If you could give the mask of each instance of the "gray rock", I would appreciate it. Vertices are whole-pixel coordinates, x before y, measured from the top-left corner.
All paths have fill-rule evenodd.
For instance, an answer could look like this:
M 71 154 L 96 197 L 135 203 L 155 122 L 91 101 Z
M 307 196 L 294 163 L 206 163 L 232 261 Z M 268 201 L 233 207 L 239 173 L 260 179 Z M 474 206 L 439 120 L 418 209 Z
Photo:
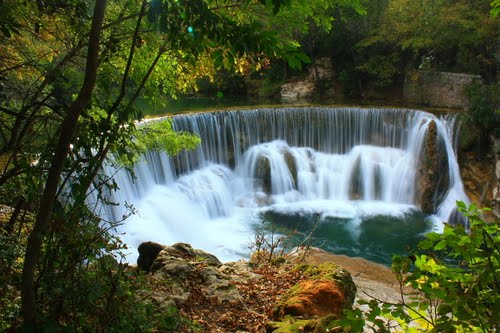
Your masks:
M 205 297 L 212 299 L 216 299 L 217 302 L 235 304 L 242 302 L 242 298 L 238 290 L 233 283 L 230 275 L 222 272 L 219 268 L 223 265 L 214 255 L 197 249 L 193 249 L 191 245 L 184 243 L 177 243 L 170 246 L 165 246 L 150 242 L 141 244 L 140 248 L 142 255 L 140 260 L 142 269 L 154 272 L 154 277 L 165 280 L 169 287 L 170 292 L 168 297 L 158 293 L 154 295 L 155 301 L 162 303 L 172 300 L 178 305 L 185 303 L 189 298 L 191 293 L 196 290 L 201 291 Z M 155 250 L 160 249 L 161 246 L 161 250 L 154 256 L 153 264 L 149 263 L 152 257 L 144 254 L 154 254 Z
M 200 271 L 200 275 L 203 281 L 203 285 L 202 289 L 205 295 L 210 298 L 216 298 L 220 302 L 228 302 L 234 304 L 242 302 L 242 298 L 238 290 L 234 285 L 230 283 L 229 277 L 225 275 L 218 270 L 214 267 L 209 266 Z
M 179 280 L 183 280 L 189 277 L 195 270 L 195 266 L 185 260 L 167 255 L 169 254 L 160 253 L 155 261 L 151 267 L 152 271 L 162 275 L 165 277 L 168 277 Z
M 221 266 L 222 264 L 217 257 L 209 253 L 197 249 L 193 249 L 191 245 L 186 243 L 177 243 L 170 246 L 164 247 L 162 251 L 161 250 L 161 255 L 166 256 L 164 255 L 183 259 L 190 262 L 203 262 L 213 266 Z

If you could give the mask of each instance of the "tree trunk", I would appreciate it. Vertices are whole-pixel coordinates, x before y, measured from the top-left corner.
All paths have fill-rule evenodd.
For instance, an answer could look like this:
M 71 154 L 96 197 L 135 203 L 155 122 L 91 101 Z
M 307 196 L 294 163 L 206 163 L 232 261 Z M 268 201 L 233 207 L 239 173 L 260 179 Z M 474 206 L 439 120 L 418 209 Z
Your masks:
M 21 285 L 21 310 L 26 331 L 35 331 L 35 323 L 36 319 L 35 306 L 36 299 L 34 281 L 36 268 L 40 257 L 43 238 L 48 226 L 51 215 L 54 207 L 56 194 L 58 189 L 64 164 L 68 154 L 71 141 L 74 136 L 79 118 L 82 112 L 88 105 L 94 89 L 99 63 L 99 56 L 100 36 L 104 18 L 106 4 L 106 0 L 96 0 L 89 37 L 86 68 L 85 76 L 82 87 L 78 96 L 71 106 L 68 113 L 61 126 L 58 142 L 50 167 L 34 225 L 29 237 L 24 261 Z

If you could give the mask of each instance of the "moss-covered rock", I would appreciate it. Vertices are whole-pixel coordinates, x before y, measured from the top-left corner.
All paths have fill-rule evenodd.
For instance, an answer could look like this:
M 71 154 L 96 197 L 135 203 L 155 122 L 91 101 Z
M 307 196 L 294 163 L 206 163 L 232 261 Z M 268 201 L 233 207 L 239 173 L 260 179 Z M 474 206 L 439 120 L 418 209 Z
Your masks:
M 342 316 L 343 310 L 352 306 L 356 292 L 356 287 L 350 274 L 346 271 L 333 263 L 322 263 L 317 265 L 300 265 L 295 268 L 301 271 L 305 278 L 283 295 L 273 311 L 273 324 L 268 326 L 276 328 L 273 330 L 267 332 L 327 332 L 334 328 L 334 321 Z
M 327 262 L 314 265 L 300 265 L 296 268 L 303 270 L 305 275 L 310 279 L 315 280 L 327 280 L 335 282 L 341 287 L 345 295 L 347 304 L 349 306 L 353 304 L 356 292 L 356 286 L 353 281 L 351 275 L 346 270 L 339 266 L 330 262 Z

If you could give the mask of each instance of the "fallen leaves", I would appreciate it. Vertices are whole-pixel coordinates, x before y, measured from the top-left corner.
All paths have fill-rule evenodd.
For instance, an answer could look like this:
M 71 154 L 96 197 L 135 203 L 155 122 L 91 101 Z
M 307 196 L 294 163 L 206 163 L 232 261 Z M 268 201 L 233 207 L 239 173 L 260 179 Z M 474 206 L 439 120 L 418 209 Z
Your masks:
M 187 302 L 181 307 L 181 313 L 197 325 L 186 324 L 178 332 L 236 333 L 265 333 L 265 323 L 269 320 L 274 308 L 281 294 L 302 280 L 302 275 L 300 271 L 292 269 L 291 265 L 285 264 L 280 266 L 262 265 L 257 268 L 253 269 L 253 273 L 257 274 L 258 278 L 248 279 L 242 279 L 233 283 L 242 297 L 242 301 L 235 304 L 227 302 L 220 302 L 216 299 L 207 297 L 202 293 L 199 285 L 194 281 L 190 281 L 191 293 Z

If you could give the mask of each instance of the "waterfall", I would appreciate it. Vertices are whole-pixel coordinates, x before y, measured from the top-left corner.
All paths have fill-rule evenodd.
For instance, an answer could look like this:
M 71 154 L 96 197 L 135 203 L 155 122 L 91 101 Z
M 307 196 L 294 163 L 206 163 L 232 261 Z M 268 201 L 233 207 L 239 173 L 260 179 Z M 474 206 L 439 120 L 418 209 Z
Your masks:
M 363 217 L 381 215 L 403 217 L 411 211 L 419 211 L 423 200 L 419 189 L 420 174 L 429 172 L 423 168 L 430 124 L 434 122 L 436 130 L 435 142 L 439 143 L 446 170 L 432 170 L 447 179 L 432 194 L 434 210 L 428 212 L 436 230 L 453 215 L 456 200 L 467 201 L 460 176 L 453 143 L 453 134 L 456 126 L 454 117 L 440 118 L 422 111 L 401 109 L 307 107 L 214 112 L 175 116 L 173 122 L 175 130 L 193 132 L 203 140 L 198 148 L 171 158 L 164 153 L 148 152 L 134 168 L 135 180 L 126 172 L 108 168 L 105 172 L 112 176 L 120 189 L 110 196 L 111 201 L 133 204 L 139 212 L 127 220 L 119 229 L 123 240 L 132 248 L 136 248 L 141 242 L 150 240 L 165 243 L 184 241 L 213 252 L 224 259 L 233 259 L 248 252 L 246 246 L 252 236 L 252 224 L 257 223 L 262 212 L 271 211 L 287 214 L 319 214 L 323 220 L 329 217 L 347 218 L 358 224 Z M 106 218 L 117 220 L 125 213 L 124 206 L 109 205 Z

